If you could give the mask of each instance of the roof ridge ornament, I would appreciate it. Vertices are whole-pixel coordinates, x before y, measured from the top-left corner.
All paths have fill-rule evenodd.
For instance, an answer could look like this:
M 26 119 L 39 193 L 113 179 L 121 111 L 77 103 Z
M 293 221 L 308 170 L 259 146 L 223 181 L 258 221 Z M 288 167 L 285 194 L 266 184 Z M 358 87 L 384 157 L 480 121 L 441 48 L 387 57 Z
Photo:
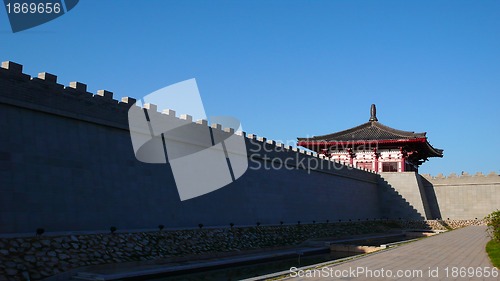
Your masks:
M 371 107 L 370 112 L 371 116 L 369 120 L 369 121 L 373 122 L 374 121 L 378 121 L 377 117 L 376 116 L 376 108 L 375 104 L 372 104 Z

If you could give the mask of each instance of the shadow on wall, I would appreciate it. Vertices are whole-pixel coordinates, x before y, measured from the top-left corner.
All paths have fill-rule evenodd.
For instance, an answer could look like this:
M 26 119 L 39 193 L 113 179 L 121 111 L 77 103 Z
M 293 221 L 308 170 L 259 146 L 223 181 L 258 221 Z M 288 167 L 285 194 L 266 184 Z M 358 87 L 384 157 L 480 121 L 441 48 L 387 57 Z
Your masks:
M 430 212 L 427 217 L 430 219 L 441 219 L 442 217 L 440 208 L 438 202 L 434 187 L 430 181 L 429 181 L 424 177 L 420 176 L 425 192 L 426 198 L 427 196 L 428 209 Z
M 379 191 L 379 195 L 382 217 L 385 219 L 392 219 L 396 220 L 400 219 L 413 220 L 425 220 L 425 214 L 420 213 L 388 182 L 383 178 L 379 176 L 378 181 Z

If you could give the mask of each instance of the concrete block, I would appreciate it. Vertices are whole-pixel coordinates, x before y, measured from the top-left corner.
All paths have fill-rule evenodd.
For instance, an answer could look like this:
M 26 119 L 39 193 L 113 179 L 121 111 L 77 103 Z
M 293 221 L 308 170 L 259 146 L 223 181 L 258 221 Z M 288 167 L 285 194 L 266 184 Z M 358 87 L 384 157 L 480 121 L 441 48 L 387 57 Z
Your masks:
M 8 70 L 12 73 L 22 74 L 23 65 L 19 64 L 9 61 L 4 61 L 3 63 L 2 61 L 1 67 Z
M 69 87 L 76 90 L 76 91 L 81 92 L 86 92 L 87 90 L 87 85 L 83 83 L 77 82 L 70 82 Z
M 213 123 L 212 125 L 211 123 L 211 128 L 221 130 L 222 129 L 222 125 L 221 124 Z
M 57 76 L 46 72 L 43 72 L 38 74 L 38 78 L 47 82 L 52 83 L 57 83 Z
M 157 106 L 156 104 L 146 103 L 145 103 L 143 107 L 148 110 L 153 112 L 157 112 Z
M 250 139 L 256 140 L 257 139 L 257 135 L 253 134 L 249 134 L 246 136 Z
M 208 126 L 208 121 L 204 119 L 199 119 L 201 120 L 197 120 L 196 123 L 201 125 Z
M 192 116 L 187 114 L 182 114 L 181 116 L 180 114 L 180 119 L 185 120 L 189 122 L 192 122 Z
M 224 128 L 224 132 L 227 132 L 233 134 L 234 133 L 234 129 L 232 128 Z
M 276 142 L 273 140 L 268 140 L 265 142 L 272 145 L 276 145 Z
M 121 102 L 129 104 L 133 104 L 136 103 L 136 99 L 135 98 L 127 97 L 122 97 L 121 100 Z
M 97 95 L 109 100 L 113 99 L 113 93 L 109 91 L 105 90 L 98 90 L 97 93 Z
M 176 111 L 169 109 L 164 109 L 162 112 L 162 114 L 165 114 L 171 116 L 171 117 L 175 117 L 176 115 Z

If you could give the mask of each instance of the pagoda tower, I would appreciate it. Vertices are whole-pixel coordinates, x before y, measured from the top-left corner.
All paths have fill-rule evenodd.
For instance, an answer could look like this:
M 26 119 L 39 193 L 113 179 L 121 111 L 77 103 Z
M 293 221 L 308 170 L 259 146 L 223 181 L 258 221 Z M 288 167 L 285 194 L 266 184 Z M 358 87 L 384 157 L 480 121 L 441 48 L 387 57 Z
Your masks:
M 443 157 L 443 150 L 435 148 L 428 142 L 425 132 L 420 133 L 398 130 L 384 125 L 378 121 L 376 114 L 376 106 L 372 103 L 370 112 L 371 114 L 369 121 L 356 127 L 322 136 L 316 136 L 309 138 L 298 138 L 297 145 L 315 151 L 320 155 L 324 155 L 335 161 L 361 168 L 372 170 L 378 172 L 393 172 L 418 171 L 418 167 L 430 157 Z

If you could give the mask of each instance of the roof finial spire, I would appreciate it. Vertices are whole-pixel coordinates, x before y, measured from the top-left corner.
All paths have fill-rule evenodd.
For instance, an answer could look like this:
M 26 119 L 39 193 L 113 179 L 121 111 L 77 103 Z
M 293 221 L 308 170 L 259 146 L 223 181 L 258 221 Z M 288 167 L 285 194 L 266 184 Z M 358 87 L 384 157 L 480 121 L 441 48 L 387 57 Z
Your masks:
M 376 116 L 376 108 L 375 104 L 372 104 L 371 107 L 370 111 L 371 115 L 370 119 L 368 120 L 371 121 L 378 121 L 377 117 Z

